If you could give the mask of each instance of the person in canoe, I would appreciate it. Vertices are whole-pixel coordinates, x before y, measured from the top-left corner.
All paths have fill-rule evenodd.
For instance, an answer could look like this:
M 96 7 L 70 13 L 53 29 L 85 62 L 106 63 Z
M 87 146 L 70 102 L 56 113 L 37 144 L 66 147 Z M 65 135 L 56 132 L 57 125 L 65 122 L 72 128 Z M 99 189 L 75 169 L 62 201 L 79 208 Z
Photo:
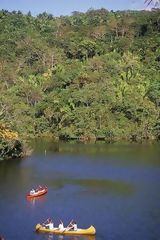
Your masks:
M 36 191 L 33 189 L 30 191 L 30 195 L 34 195 Z
M 52 230 L 54 228 L 54 224 L 52 219 L 50 218 L 49 218 L 44 222 L 46 223 L 43 223 L 44 226 L 50 230 Z
M 61 219 L 58 227 L 60 231 L 63 231 L 64 229 L 64 225 L 62 221 Z
M 40 184 L 36 190 L 39 191 L 43 190 L 43 188 Z
M 73 226 L 73 230 L 76 231 L 77 231 L 78 227 L 77 229 L 77 224 L 75 220 L 72 225 Z
M 77 225 L 76 221 L 72 220 L 67 227 L 68 230 L 72 230 L 77 231 L 78 228 Z

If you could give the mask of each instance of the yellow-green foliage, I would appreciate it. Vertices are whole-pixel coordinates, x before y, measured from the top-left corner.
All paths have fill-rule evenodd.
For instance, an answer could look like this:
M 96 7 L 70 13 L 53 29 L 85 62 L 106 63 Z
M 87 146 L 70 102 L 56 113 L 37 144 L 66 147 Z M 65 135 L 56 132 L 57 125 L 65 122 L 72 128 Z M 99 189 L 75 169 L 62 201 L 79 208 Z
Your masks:
M 18 138 L 18 133 L 10 130 L 5 127 L 4 125 L 0 125 L 0 137 L 7 140 L 7 139 L 10 140 L 8 139 L 13 140 L 19 139 Z

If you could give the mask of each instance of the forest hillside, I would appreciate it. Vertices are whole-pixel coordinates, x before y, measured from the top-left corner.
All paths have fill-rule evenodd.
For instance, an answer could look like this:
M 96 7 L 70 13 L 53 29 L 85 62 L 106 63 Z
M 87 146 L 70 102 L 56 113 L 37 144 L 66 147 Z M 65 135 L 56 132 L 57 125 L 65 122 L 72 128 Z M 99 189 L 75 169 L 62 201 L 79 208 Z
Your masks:
M 5 10 L 0 10 L 0 125 L 6 125 L 21 136 L 25 137 L 47 135 L 62 139 L 99 139 L 114 140 L 126 139 L 135 141 L 145 139 L 160 139 L 160 9 L 149 11 L 124 11 L 110 12 L 105 9 L 94 10 L 90 9 L 85 13 L 74 11 L 71 16 L 56 17 L 45 12 L 34 17 L 30 13 L 24 14 L 19 11 L 9 12 Z

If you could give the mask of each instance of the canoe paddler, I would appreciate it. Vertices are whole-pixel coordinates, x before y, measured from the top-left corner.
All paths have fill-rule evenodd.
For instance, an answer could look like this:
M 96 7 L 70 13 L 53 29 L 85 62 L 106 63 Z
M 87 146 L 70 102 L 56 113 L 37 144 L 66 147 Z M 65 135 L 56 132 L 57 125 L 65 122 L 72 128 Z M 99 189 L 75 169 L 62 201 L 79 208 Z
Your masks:
M 77 231 L 78 227 L 77 229 L 77 224 L 75 220 L 72 225 L 73 225 L 73 230 L 76 231 Z
M 48 218 L 45 223 L 44 225 L 43 223 L 44 226 L 50 230 L 52 230 L 54 228 L 54 224 L 52 219 L 50 218 Z
M 67 230 L 72 230 L 77 231 L 78 227 L 77 229 L 77 225 L 76 221 L 72 220 L 67 227 Z
M 36 190 L 36 192 L 43 190 L 43 188 L 40 184 Z
M 58 227 L 60 231 L 63 231 L 64 229 L 64 225 L 62 221 L 61 219 Z
M 31 195 L 35 194 L 35 192 L 36 192 L 33 188 L 30 192 Z

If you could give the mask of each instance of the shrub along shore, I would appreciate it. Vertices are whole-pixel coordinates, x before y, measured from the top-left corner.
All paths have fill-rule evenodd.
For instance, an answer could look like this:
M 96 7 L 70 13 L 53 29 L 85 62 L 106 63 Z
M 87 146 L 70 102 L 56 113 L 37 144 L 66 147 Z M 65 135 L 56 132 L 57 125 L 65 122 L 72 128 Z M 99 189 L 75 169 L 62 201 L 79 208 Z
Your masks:
M 31 151 L 24 142 L 25 141 L 20 140 L 17 133 L 10 130 L 3 125 L 0 125 L 0 162 L 1 160 L 10 159 L 16 159 L 25 157 L 31 153 Z

